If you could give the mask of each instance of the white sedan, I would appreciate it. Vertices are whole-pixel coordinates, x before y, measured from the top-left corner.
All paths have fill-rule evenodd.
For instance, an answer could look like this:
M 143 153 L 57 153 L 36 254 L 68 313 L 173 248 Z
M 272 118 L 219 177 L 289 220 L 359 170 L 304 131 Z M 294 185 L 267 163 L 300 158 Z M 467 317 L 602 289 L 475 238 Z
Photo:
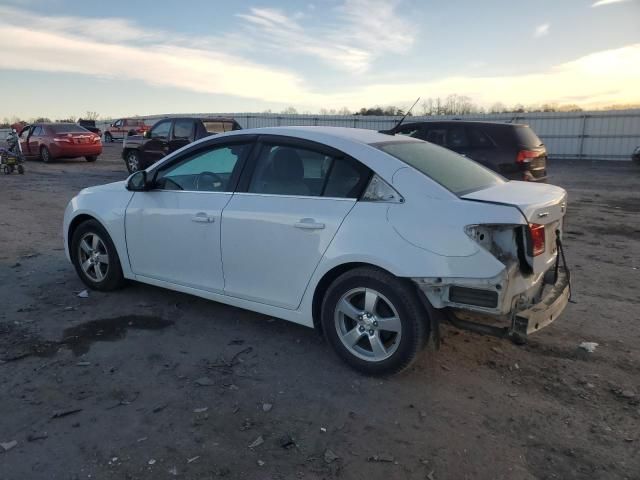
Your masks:
M 98 290 L 114 290 L 130 279 L 191 294 L 319 329 L 346 363 L 367 374 L 392 374 L 410 365 L 431 334 L 436 334 L 440 320 L 488 333 L 521 338 L 556 319 L 568 302 L 569 282 L 558 251 L 566 205 L 566 191 L 550 185 L 508 181 L 471 160 L 427 142 L 358 129 L 319 127 L 279 127 L 232 132 L 196 141 L 125 181 L 84 189 L 69 203 L 64 216 L 64 238 L 67 255 L 85 285 Z M 492 316 L 491 326 L 476 320 Z

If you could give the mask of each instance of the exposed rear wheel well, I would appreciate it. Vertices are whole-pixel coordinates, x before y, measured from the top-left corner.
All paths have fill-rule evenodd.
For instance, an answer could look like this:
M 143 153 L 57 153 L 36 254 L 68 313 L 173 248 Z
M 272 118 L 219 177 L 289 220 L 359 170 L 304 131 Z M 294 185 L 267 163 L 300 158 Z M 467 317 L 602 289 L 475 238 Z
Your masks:
M 370 267 L 378 269 L 387 273 L 392 273 L 373 264 L 359 262 L 352 262 L 337 266 L 327 272 L 318 283 L 314 293 L 312 307 L 313 322 L 315 330 L 322 335 L 321 314 L 321 308 L 324 297 L 327 290 L 334 280 L 345 273 L 356 268 L 363 267 Z

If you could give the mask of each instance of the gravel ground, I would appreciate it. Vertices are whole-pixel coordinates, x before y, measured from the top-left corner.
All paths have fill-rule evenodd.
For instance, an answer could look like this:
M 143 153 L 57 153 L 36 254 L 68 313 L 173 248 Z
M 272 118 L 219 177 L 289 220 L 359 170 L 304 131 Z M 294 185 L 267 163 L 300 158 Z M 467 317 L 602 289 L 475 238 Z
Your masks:
M 123 179 L 127 175 L 116 143 L 93 165 L 77 159 L 47 165 L 28 161 L 26 175 L 0 176 L 0 413 L 0 479 L 208 479 L 212 478 L 251 479 L 395 478 L 410 479 L 640 479 L 640 168 L 629 163 L 552 162 L 553 181 L 570 191 L 565 250 L 574 275 L 574 301 L 559 320 L 536 335 L 524 346 L 443 326 L 443 344 L 439 352 L 429 346 L 409 371 L 388 379 L 365 378 L 346 368 L 312 330 L 250 312 L 137 283 L 114 293 L 90 292 L 88 299 L 76 296 L 84 288 L 63 254 L 61 235 L 62 214 L 67 201 L 82 187 Z M 584 341 L 599 343 L 593 354 L 577 348 Z

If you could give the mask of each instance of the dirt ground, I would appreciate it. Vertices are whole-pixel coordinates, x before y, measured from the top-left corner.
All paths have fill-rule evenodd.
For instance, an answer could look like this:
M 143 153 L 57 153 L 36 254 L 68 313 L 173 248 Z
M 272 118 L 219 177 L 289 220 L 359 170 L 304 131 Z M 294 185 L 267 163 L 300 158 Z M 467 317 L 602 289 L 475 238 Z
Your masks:
M 123 179 L 127 174 L 116 143 L 94 165 L 76 159 L 47 165 L 28 161 L 26 175 L 0 176 L 0 478 L 4 480 L 45 479 L 332 479 L 640 479 L 640 172 L 640 168 L 625 162 L 551 162 L 552 181 L 570 191 L 565 250 L 574 275 L 573 302 L 558 321 L 531 338 L 526 346 L 443 327 L 444 343 L 438 352 L 430 345 L 409 372 L 387 379 L 366 378 L 348 369 L 312 330 L 239 309 L 137 283 L 115 293 L 90 292 L 88 299 L 76 296 L 84 287 L 63 254 L 61 232 L 64 205 L 83 187 Z M 599 343 L 593 354 L 577 348 L 584 341 Z

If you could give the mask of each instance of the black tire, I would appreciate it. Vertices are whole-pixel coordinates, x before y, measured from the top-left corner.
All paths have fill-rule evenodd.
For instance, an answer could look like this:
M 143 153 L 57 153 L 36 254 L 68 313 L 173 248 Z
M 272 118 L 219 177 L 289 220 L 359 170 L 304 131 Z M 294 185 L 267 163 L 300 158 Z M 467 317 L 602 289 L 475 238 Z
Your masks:
M 45 146 L 41 146 L 40 149 L 40 157 L 44 163 L 48 163 L 52 161 L 51 155 L 49 149 Z
M 3 167 L 3 171 L 5 175 L 9 175 L 11 172 L 11 170 L 9 166 L 8 165 L 4 165 Z
M 417 292 L 409 282 L 398 278 L 382 270 L 372 267 L 361 267 L 349 271 L 337 278 L 329 287 L 324 297 L 321 310 L 321 320 L 324 333 L 328 341 L 338 355 L 354 369 L 367 375 L 388 375 L 400 372 L 410 366 L 427 341 L 429 333 L 429 322 L 428 315 L 417 296 Z M 381 360 L 364 359 L 351 352 L 341 340 L 339 315 L 336 311 L 339 302 L 344 296 L 361 289 L 369 289 L 379 294 L 385 305 L 388 301 L 396 311 L 401 325 L 401 333 L 399 342 L 391 339 L 387 350 L 395 350 L 389 357 Z M 367 332 L 359 340 L 368 342 Z M 359 323 L 353 322 L 356 329 Z M 377 318 L 377 312 L 372 318 Z M 387 335 L 384 331 L 380 335 Z M 373 342 L 370 347 L 373 351 Z
M 99 222 L 95 220 L 87 220 L 79 225 L 73 233 L 70 245 L 70 252 L 73 264 L 78 275 L 85 285 L 91 289 L 102 291 L 111 291 L 122 287 L 125 282 L 118 254 L 116 249 L 109 235 Z M 96 253 L 106 253 L 108 256 L 108 263 L 106 268 L 98 267 L 103 277 L 100 281 L 97 277 L 95 268 L 93 269 L 94 275 L 94 279 L 82 267 L 83 261 L 80 257 L 88 253 L 81 253 L 81 242 L 84 240 L 93 239 L 92 235 L 96 235 L 103 244 L 96 249 Z
M 19 174 L 24 174 L 24 167 L 22 165 L 18 165 L 17 170 Z
M 128 172 L 132 174 L 144 168 L 141 163 L 141 157 L 138 151 L 134 149 L 130 149 L 126 151 L 124 158 L 125 162 Z
M 105 143 L 108 143 L 113 142 L 113 138 L 111 134 L 112 133 L 106 132 L 104 135 L 104 139 Z
M 87 162 L 95 162 L 97 160 L 98 156 L 94 155 L 90 156 L 86 156 L 85 158 Z

